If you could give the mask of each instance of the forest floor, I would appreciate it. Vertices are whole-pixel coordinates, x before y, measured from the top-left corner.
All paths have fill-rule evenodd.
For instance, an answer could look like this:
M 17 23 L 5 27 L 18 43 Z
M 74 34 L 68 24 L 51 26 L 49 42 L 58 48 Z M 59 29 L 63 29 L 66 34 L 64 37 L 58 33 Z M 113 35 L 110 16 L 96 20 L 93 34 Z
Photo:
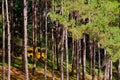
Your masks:
M 24 80 L 24 72 L 21 69 L 18 68 L 15 68 L 15 67 L 11 67 L 11 80 Z M 35 76 L 33 76 L 31 70 L 29 70 L 30 80 L 44 80 L 44 69 L 40 69 L 38 68 L 36 69 L 36 73 Z M 48 80 L 52 80 L 52 73 L 51 70 L 48 68 L 48 70 L 47 70 L 47 78 Z M 55 80 L 60 80 L 60 72 L 56 70 L 55 70 Z M 76 75 L 74 74 L 74 75 L 70 76 L 70 80 L 76 80 Z M 87 74 L 86 74 L 87 79 L 86 80 L 92 80 L 92 76 Z M 2 73 L 1 72 L 2 72 L 2 66 L 0 66 L 0 80 L 1 80 L 2 77 L 1 76 L 2 76 Z M 7 67 L 6 67 L 6 77 L 7 77 L 7 71 L 8 71 Z M 103 75 L 101 75 L 101 78 L 103 78 Z M 97 76 L 96 76 L 96 80 L 97 80 Z M 66 79 L 65 79 L 66 80 Z M 102 80 L 102 79 L 101 80 Z
M 11 80 L 24 80 L 24 71 L 23 71 L 20 69 L 13 67 L 11 67 Z M 33 76 L 31 70 L 29 70 L 30 80 L 44 80 L 44 69 L 38 70 L 40 69 L 36 69 L 36 73 L 35 76 Z M 48 80 L 52 80 L 52 76 L 50 72 L 48 70 L 47 73 L 47 78 Z M 2 76 L 1 78 L 2 72 L 1 74 L 2 70 L 2 68 L 0 65 L 0 80 L 1 80 Z M 55 75 L 55 80 L 60 80 L 60 79 L 57 75 L 57 78 Z M 7 66 L 5 72 L 6 72 L 6 76 L 7 78 L 7 73 L 8 69 Z
M 18 61 L 14 63 L 16 64 L 12 64 L 11 69 L 11 80 L 24 80 L 24 70 L 23 72 L 21 65 L 20 67 L 21 63 L 21 60 L 16 60 Z M 44 64 L 42 63 L 43 64 L 40 63 L 37 68 L 36 71 L 36 73 L 34 77 L 32 74 L 32 66 L 34 65 L 30 64 L 27 66 L 29 66 L 29 70 L 30 80 L 44 80 Z M 47 77 L 47 80 L 52 80 L 52 67 L 48 66 L 47 69 L 47 75 L 46 73 Z M 55 69 L 54 72 L 55 72 L 54 75 L 55 80 L 60 80 L 60 71 L 59 71 Z M 0 80 L 2 79 L 2 63 L 1 62 L 3 61 L 0 60 Z M 70 73 L 70 80 L 76 80 L 76 74 L 75 72 L 72 76 Z M 87 79 L 85 80 L 92 80 L 92 76 L 87 73 L 86 72 L 86 77 Z M 6 68 L 5 66 L 6 77 L 7 79 L 7 75 L 8 69 L 7 64 L 5 64 Z M 66 75 L 65 77 L 66 73 L 64 73 L 64 76 L 65 80 L 66 80 Z M 95 80 L 97 80 L 97 74 L 95 77 Z M 103 79 L 103 75 L 101 75 L 101 80 Z M 52 64 L 48 61 L 50 64 L 48 65 Z M 81 75 L 80 78 L 82 75 L 81 73 Z M 1 59 L 1 55 L 0 57 Z

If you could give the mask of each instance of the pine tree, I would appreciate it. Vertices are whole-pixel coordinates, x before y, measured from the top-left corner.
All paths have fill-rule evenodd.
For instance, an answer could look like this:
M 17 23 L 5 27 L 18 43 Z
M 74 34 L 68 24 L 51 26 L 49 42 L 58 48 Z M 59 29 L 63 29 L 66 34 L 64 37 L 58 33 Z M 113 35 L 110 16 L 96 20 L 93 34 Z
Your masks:
M 81 60 L 80 62 L 81 58 L 81 50 L 80 52 L 81 48 L 81 40 L 78 40 L 77 43 L 77 70 L 76 68 L 77 72 L 77 80 L 80 80 L 80 68 Z
M 69 80 L 69 66 L 68 68 L 69 61 L 68 48 L 68 33 L 66 27 L 65 28 L 65 43 L 66 55 L 66 77 L 67 75 L 66 80 Z
M 42 33 L 43 35 L 42 31 L 43 27 L 42 28 L 43 24 L 43 2 L 44 1 L 40 0 L 40 56 L 42 56 L 42 36 L 43 38 Z M 42 58 L 43 57 L 40 57 L 40 61 Z
M 6 12 L 7 24 L 7 29 L 8 41 L 8 46 L 7 44 L 8 48 L 8 80 L 10 80 L 11 76 L 10 78 L 11 65 L 11 47 L 10 42 L 11 38 L 10 27 L 9 15 L 8 10 L 8 1 L 6 0 Z
M 119 60 L 118 71 L 118 78 L 120 78 L 120 58 Z
M 54 33 L 54 29 L 55 25 L 53 21 L 52 23 L 52 28 L 51 32 L 52 30 L 51 36 L 52 34 L 52 80 L 55 80 L 54 75 L 54 69 L 55 57 L 55 42 Z M 52 7 L 53 12 L 55 9 L 54 8 L 54 4 Z M 53 4 L 56 2 L 53 0 Z
M 110 80 L 112 80 L 112 64 L 113 66 L 112 61 L 110 61 L 110 74 L 109 72 L 110 76 Z
M 95 80 L 95 65 L 96 55 L 96 51 L 95 40 L 93 43 L 93 52 L 92 63 L 93 63 L 92 66 L 92 80 Z
M 2 80 L 5 80 L 5 12 L 4 3 L 5 5 L 4 0 L 2 0 L 2 44 L 3 42 L 2 47 Z
M 10 11 L 9 16 L 10 14 L 10 20 L 11 32 L 11 58 L 12 56 L 11 61 L 14 62 L 14 57 L 13 59 L 14 51 L 14 26 L 13 15 L 14 17 L 13 12 L 13 6 L 14 8 L 13 4 L 13 0 L 10 0 Z
M 23 12 L 24 17 L 23 15 L 24 21 L 24 52 L 23 50 L 24 54 L 24 58 L 25 62 L 24 60 L 25 66 L 25 80 L 29 80 L 28 66 L 27 53 L 27 36 L 28 38 L 27 33 L 27 1 L 25 0 L 23 2 L 24 6 L 23 4 L 24 7 Z
M 101 58 L 100 45 L 98 41 L 98 80 L 100 80 L 101 70 Z
M 89 39 L 89 44 L 90 56 L 90 74 L 92 74 L 92 69 L 93 61 L 92 63 L 93 53 L 93 41 L 91 37 L 91 35 Z
M 54 80 L 54 63 L 55 59 L 53 58 L 55 58 L 54 49 L 55 45 L 54 40 L 54 25 L 53 25 L 52 30 L 52 80 Z M 53 24 L 54 24 L 55 23 L 51 23 Z
M 64 80 L 64 76 L 63 65 L 63 61 L 64 49 L 64 43 L 65 31 L 63 26 L 62 38 L 62 43 L 61 47 L 62 45 L 61 50 L 61 59 L 60 57 L 61 61 L 61 66 L 60 64 L 61 68 L 61 80 Z
M 35 75 L 36 67 L 36 59 L 37 61 L 36 57 L 36 53 L 37 41 L 37 1 L 33 1 L 34 11 L 33 9 L 34 14 L 33 23 L 34 24 L 33 27 L 33 53 L 34 57 L 33 62 L 34 60 L 33 67 L 33 75 Z
M 45 3 L 45 42 L 46 46 L 45 44 L 46 49 L 45 53 L 46 53 L 45 61 L 44 74 L 44 80 L 47 80 L 47 75 L 46 77 L 47 72 L 46 74 L 47 68 L 47 47 L 48 49 L 47 40 L 48 40 L 47 31 L 48 28 L 46 27 L 48 26 L 47 23 L 47 15 L 48 7 L 47 9 L 48 4 L 48 0 L 46 0 Z
M 83 51 L 83 65 L 82 66 L 83 70 L 82 75 L 82 79 L 85 80 L 86 78 L 86 38 L 84 34 L 83 42 L 84 46 Z

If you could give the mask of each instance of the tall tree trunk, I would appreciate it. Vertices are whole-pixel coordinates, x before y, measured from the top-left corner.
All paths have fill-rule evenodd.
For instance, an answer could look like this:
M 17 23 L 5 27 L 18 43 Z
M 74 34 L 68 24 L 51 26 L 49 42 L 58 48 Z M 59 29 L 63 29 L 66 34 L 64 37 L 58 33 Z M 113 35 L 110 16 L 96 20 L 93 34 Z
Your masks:
M 61 47 L 62 45 L 61 50 L 61 80 L 64 80 L 64 75 L 63 64 L 64 52 L 64 43 L 66 43 L 64 42 L 67 37 L 68 36 L 65 36 L 65 33 L 67 35 L 67 30 L 63 25 L 62 27 L 62 43 Z M 62 16 L 63 14 L 63 2 L 61 4 L 61 12 L 60 10 Z M 60 38 L 60 34 L 59 32 L 59 36 Z M 65 44 L 66 48 L 68 47 L 66 46 Z M 60 29 L 60 28 L 59 27 L 59 29 Z M 66 29 L 66 30 L 65 31 L 65 29 Z M 67 43 L 67 40 L 66 42 Z M 66 50 L 66 52 L 67 52 L 67 51 Z M 67 58 L 68 58 L 68 57 L 67 56 Z M 67 75 L 67 77 L 68 77 L 68 76 Z M 63 1 L 63 0 L 62 0 L 62 1 Z
M 55 45 L 54 45 L 54 30 L 52 26 L 52 80 L 56 80 L 54 79 L 54 47 Z M 53 24 L 53 23 L 52 23 Z M 53 26 L 54 26 L 54 25 Z
M 58 33 L 59 29 L 58 30 L 59 26 L 58 19 L 56 22 L 56 54 L 57 66 L 57 70 L 60 70 L 59 61 L 59 56 L 58 58 L 59 53 L 58 44 L 59 44 L 59 40 L 57 35 L 60 33 Z
M 55 44 L 54 35 L 54 27 L 55 25 L 53 21 L 52 23 L 52 27 L 53 25 L 52 30 L 52 80 L 55 80 L 54 75 L 54 67 L 55 55 L 55 50 L 54 52 L 55 48 Z M 54 9 L 54 5 L 52 8 L 53 11 L 56 11 Z M 53 0 L 53 4 L 55 1 Z
M 118 70 L 118 79 L 120 79 L 120 60 L 119 58 Z
M 10 55 L 11 51 L 11 47 L 10 42 L 11 38 L 10 27 L 9 15 L 8 10 L 8 1 L 6 0 L 6 11 L 7 23 L 7 29 L 8 33 L 7 31 L 8 35 L 7 33 L 8 37 L 8 46 L 7 44 L 8 48 L 8 80 L 10 80 L 10 73 L 11 69 L 10 71 L 11 65 L 11 53 Z
M 36 50 L 37 44 L 37 1 L 36 0 L 32 2 L 35 2 L 33 3 L 34 7 L 34 19 L 33 17 L 34 21 L 33 19 L 34 23 L 33 30 L 34 33 L 33 36 L 34 34 L 33 39 L 33 55 L 34 57 L 33 62 L 34 60 L 33 67 L 33 73 L 31 74 L 35 75 L 36 69 L 36 59 L 37 61 L 36 56 L 36 52 L 37 48 Z
M 75 66 L 74 59 L 75 54 L 74 47 L 75 49 L 74 42 L 74 38 L 72 38 L 72 69 L 71 73 L 74 74 L 74 64 Z M 72 36 L 74 36 L 73 34 Z
M 85 80 L 86 80 L 86 38 L 84 34 L 83 43 L 84 47 L 83 48 L 83 64 L 82 69 L 83 67 L 83 71 L 82 74 L 83 72 L 82 79 Z
M 24 20 L 24 58 L 25 62 L 24 60 L 25 66 L 25 80 L 29 80 L 28 67 L 27 53 L 27 1 L 25 0 L 23 2 L 24 6 L 23 4 L 24 7 L 23 12 L 24 18 L 23 16 Z
M 106 49 L 104 53 L 105 53 L 105 71 L 104 76 L 104 80 L 109 80 L 109 72 L 110 68 L 109 70 L 110 62 L 109 57 L 106 53 Z
M 98 41 L 98 80 L 100 80 L 101 70 L 101 56 L 100 49 L 100 45 Z
M 4 0 L 2 0 L 2 80 L 5 80 L 5 13 L 4 8 L 5 10 L 4 5 Z
M 63 61 L 64 49 L 64 39 L 65 35 L 64 26 L 63 28 L 62 37 L 62 41 L 61 54 L 61 80 L 64 80 L 64 74 L 63 65 Z
M 40 0 L 40 56 L 42 56 L 42 32 L 43 20 L 43 16 L 42 18 L 43 14 L 43 8 L 42 10 L 43 6 L 42 0 Z M 40 61 L 42 58 L 43 57 L 40 57 Z
M 90 36 L 89 40 L 89 44 L 90 56 L 90 76 L 92 73 L 92 68 L 93 62 L 92 64 L 93 52 L 93 42 L 91 36 Z
M 32 0 L 32 44 L 34 44 L 34 33 L 35 35 L 34 31 L 35 19 L 35 0 Z
M 66 54 L 66 80 L 69 80 L 69 69 L 68 71 L 69 67 L 68 69 L 69 60 L 68 49 L 68 39 L 67 28 L 65 28 L 65 42 Z
M 48 8 L 47 7 L 48 3 L 47 5 L 48 0 L 46 0 L 45 3 L 45 38 L 46 50 L 46 54 L 45 61 L 44 74 L 44 80 L 47 80 L 46 71 L 47 73 L 47 46 L 48 48 L 47 43 L 47 37 L 48 39 L 47 34 L 47 10 Z
M 96 50 L 95 41 L 94 42 L 93 47 L 94 53 L 93 51 L 92 63 L 93 63 L 92 66 L 92 80 L 95 80 L 95 60 L 96 62 L 95 58 L 96 54 Z
M 106 80 L 106 76 L 107 74 L 106 75 L 107 70 L 106 66 L 107 67 L 106 63 L 107 65 L 107 61 L 106 50 L 104 48 L 104 55 L 105 67 L 104 78 L 104 80 Z
M 81 50 L 80 52 L 81 48 L 81 40 L 78 40 L 77 43 L 77 80 L 80 80 L 80 69 L 81 59 L 80 55 L 81 57 Z
M 10 17 L 10 21 L 11 31 L 11 55 L 15 56 L 13 55 L 15 55 L 14 50 L 14 28 L 13 15 L 13 0 L 10 0 L 10 15 L 9 13 Z M 12 59 L 12 62 L 14 62 L 14 58 L 12 57 L 11 61 Z
M 112 61 L 110 61 L 110 78 L 109 76 L 110 80 L 112 80 Z

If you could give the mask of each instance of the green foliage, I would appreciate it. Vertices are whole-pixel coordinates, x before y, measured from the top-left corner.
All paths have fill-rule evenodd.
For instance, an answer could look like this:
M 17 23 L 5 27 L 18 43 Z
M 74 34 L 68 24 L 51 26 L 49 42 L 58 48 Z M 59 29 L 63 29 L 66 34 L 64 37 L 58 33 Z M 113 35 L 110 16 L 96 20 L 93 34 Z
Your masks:
M 63 5 L 63 10 L 62 15 L 58 13 L 54 12 L 56 11 L 50 13 L 50 16 L 53 21 L 57 20 L 66 27 L 68 27 L 68 31 L 70 31 L 71 32 L 73 36 L 72 37 L 76 39 L 79 39 L 83 37 L 84 33 L 86 33 L 90 35 L 93 39 L 99 42 L 100 42 L 101 47 L 106 49 L 108 54 L 110 55 L 112 60 L 115 61 L 119 58 L 120 58 L 120 54 L 119 56 L 120 50 L 119 51 L 120 45 L 120 31 L 118 27 L 120 26 L 118 24 L 119 18 L 118 14 L 119 16 L 120 4 L 117 0 L 92 0 L 87 3 L 86 5 L 84 0 L 78 0 L 73 2 L 68 0 L 66 0 L 66 1 Z M 77 17 L 79 18 L 76 20 L 72 20 L 69 18 L 70 10 L 78 12 Z M 60 4 L 55 4 L 56 9 L 59 10 L 61 9 L 61 2 L 58 3 Z M 83 20 L 88 19 L 88 22 L 84 23 L 81 22 L 81 20 L 85 21 Z M 74 26 L 74 28 L 69 28 L 69 26 Z

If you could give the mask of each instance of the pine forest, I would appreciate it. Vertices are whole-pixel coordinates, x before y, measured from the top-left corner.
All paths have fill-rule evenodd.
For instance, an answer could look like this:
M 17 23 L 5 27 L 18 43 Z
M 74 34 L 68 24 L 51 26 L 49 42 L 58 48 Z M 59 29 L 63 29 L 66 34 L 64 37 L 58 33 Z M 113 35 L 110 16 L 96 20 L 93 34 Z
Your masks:
M 0 80 L 120 80 L 120 0 L 0 0 Z

